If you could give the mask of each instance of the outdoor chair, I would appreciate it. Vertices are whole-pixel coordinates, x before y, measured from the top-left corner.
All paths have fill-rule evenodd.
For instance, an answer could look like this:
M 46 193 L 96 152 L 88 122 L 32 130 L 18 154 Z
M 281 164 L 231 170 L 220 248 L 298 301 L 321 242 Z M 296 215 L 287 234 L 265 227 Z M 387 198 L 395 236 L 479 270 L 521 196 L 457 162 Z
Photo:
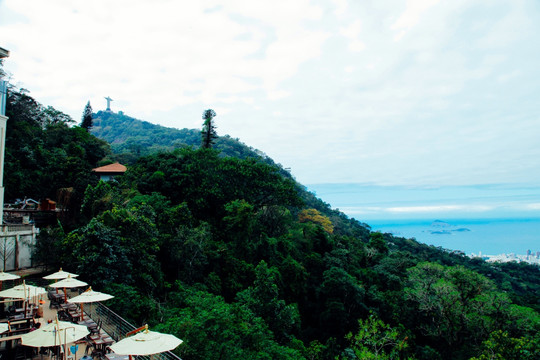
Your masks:
M 58 319 L 62 321 L 67 321 L 71 322 L 71 318 L 68 313 L 64 310 L 59 310 L 57 313 Z
M 103 320 L 99 319 L 96 325 L 92 325 L 87 329 L 90 331 L 90 335 L 97 334 L 99 334 L 101 330 L 102 325 L 102 321 Z

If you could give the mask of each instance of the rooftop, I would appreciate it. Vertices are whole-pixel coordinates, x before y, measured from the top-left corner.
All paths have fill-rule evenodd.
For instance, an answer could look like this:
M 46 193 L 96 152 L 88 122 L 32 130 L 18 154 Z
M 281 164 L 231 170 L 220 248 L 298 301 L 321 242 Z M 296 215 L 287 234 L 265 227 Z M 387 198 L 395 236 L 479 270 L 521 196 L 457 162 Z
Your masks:
M 118 163 L 115 163 L 96 168 L 95 168 L 91 171 L 98 173 L 125 173 L 127 169 L 126 166 L 123 165 L 117 162 Z

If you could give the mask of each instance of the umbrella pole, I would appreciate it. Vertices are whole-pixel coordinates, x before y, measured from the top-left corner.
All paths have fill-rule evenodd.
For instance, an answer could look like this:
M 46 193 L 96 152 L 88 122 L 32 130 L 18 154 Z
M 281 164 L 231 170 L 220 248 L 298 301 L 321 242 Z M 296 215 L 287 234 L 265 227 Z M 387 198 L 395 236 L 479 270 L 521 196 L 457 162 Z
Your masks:
M 82 303 L 80 304 L 81 312 L 81 320 L 84 320 L 84 303 Z

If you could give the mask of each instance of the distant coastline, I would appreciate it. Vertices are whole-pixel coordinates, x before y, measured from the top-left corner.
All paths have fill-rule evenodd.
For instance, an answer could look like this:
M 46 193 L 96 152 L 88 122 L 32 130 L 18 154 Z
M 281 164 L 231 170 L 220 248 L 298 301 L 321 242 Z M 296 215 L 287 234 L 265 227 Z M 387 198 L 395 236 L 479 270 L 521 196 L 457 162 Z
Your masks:
M 412 238 L 429 245 L 439 246 L 446 249 L 462 251 L 470 256 L 477 254 L 488 254 L 492 257 L 507 255 L 505 258 L 525 256 L 529 250 L 534 254 L 540 250 L 540 187 L 531 186 L 503 185 L 428 187 L 382 186 L 359 184 L 315 184 L 308 187 L 316 196 L 347 215 L 369 225 L 373 231 L 389 232 L 397 236 Z

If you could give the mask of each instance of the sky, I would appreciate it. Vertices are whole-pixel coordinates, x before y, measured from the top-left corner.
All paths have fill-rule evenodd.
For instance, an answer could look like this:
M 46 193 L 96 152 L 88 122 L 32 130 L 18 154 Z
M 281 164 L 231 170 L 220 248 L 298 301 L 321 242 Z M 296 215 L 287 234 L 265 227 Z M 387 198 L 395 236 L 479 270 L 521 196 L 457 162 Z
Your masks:
M 540 2 L 536 0 L 456 0 L 448 1 L 426 0 L 334 0 L 210 1 L 0 0 L 0 46 L 11 51 L 3 66 L 11 75 L 11 83 L 30 91 L 31 96 L 66 113 L 79 123 L 86 103 L 90 101 L 94 112 L 106 109 L 106 96 L 112 97 L 111 110 L 167 127 L 201 129 L 203 110 L 215 109 L 218 135 L 229 135 L 263 152 L 288 169 L 302 184 L 347 183 L 405 186 L 450 186 L 485 184 L 537 184 L 540 177 Z

